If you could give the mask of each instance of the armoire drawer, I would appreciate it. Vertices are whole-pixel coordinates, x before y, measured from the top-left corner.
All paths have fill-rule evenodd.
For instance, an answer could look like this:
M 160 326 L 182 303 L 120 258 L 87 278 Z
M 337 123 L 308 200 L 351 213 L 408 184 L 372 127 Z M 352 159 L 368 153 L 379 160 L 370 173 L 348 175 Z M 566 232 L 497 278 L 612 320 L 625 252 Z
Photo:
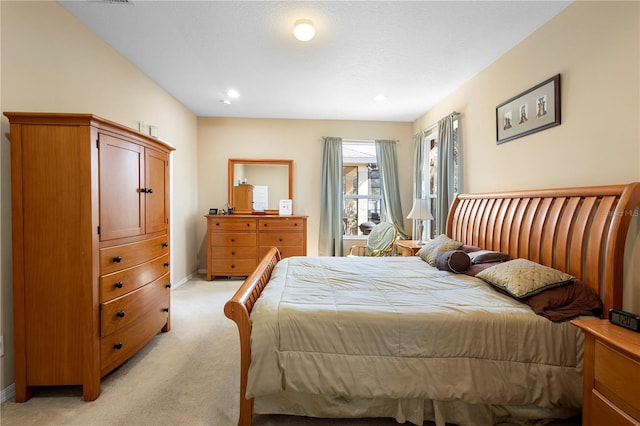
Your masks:
M 304 238 L 302 232 L 288 232 L 284 233 L 268 232 L 262 232 L 259 236 L 259 246 L 302 246 Z
M 145 285 L 169 272 L 169 255 L 166 254 L 162 256 L 150 261 L 112 274 L 104 275 L 99 278 L 100 286 L 100 303 L 106 302 L 114 298 L 125 294 Z
M 138 242 L 100 249 L 100 274 L 103 275 L 124 269 L 150 260 L 169 253 L 169 240 L 167 235 L 158 237 Z
M 167 296 L 167 301 L 162 301 L 155 306 L 145 314 L 130 325 L 110 335 L 101 338 L 100 343 L 101 363 L 101 376 L 105 375 L 126 360 L 141 348 L 163 328 L 167 322 L 169 313 L 164 310 L 169 302 Z
M 210 249 L 210 256 L 214 259 L 222 260 L 223 259 L 255 259 L 257 250 L 255 246 L 239 246 L 235 247 L 223 246 L 212 246 Z
M 153 282 L 124 295 L 109 301 L 101 305 L 101 336 L 106 336 L 132 323 L 163 301 L 168 309 L 169 294 L 170 290 L 169 273 Z

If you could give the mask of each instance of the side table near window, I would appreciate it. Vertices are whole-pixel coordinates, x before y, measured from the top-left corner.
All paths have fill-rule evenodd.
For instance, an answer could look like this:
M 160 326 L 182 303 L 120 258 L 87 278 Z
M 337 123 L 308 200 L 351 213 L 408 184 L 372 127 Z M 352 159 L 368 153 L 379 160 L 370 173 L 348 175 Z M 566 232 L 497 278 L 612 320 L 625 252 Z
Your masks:
M 415 240 L 396 240 L 397 256 L 415 256 L 418 251 L 424 246 L 422 245 L 417 245 Z

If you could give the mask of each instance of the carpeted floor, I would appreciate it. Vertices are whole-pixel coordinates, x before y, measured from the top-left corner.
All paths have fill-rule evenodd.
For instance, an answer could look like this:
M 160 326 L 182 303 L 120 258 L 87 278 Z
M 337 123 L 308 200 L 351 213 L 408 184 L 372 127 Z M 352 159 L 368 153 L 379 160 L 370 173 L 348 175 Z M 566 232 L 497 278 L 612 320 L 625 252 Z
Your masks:
M 81 387 L 62 387 L 38 388 L 35 396 L 25 403 L 5 402 L 0 408 L 0 425 L 5 426 L 52 425 L 126 425 L 130 426 L 163 425 L 190 425 L 231 426 L 236 425 L 238 414 L 239 372 L 239 346 L 236 325 L 224 316 L 223 305 L 241 284 L 242 280 L 218 280 L 210 282 L 199 278 L 194 278 L 172 292 L 171 322 L 172 331 L 158 335 L 134 357 L 103 379 L 101 396 L 94 402 L 82 402 Z M 305 426 L 334 425 L 339 426 L 398 425 L 393 419 L 366 419 L 344 420 L 313 419 L 290 416 L 255 416 L 253 424 L 257 426 Z M 577 419 L 571 422 L 562 422 L 564 426 L 577 426 L 581 422 Z

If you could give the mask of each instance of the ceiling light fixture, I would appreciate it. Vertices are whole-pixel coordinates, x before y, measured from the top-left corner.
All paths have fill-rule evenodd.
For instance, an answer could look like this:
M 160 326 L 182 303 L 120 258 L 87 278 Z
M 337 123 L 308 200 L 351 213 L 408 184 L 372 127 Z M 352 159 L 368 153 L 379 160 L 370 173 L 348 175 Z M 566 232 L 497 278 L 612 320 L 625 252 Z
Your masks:
M 294 27 L 293 33 L 296 39 L 305 42 L 311 40 L 315 35 L 315 29 L 311 20 L 305 19 L 300 19 L 295 22 Z
M 227 92 L 227 96 L 234 99 L 239 97 L 240 96 L 238 91 L 234 89 L 229 89 Z
M 221 101 L 222 103 L 226 105 L 230 105 L 231 103 L 231 101 L 227 99 L 225 99 Z
M 374 100 L 378 102 L 382 102 L 386 100 L 387 100 L 387 96 L 383 94 L 382 94 L 375 96 Z

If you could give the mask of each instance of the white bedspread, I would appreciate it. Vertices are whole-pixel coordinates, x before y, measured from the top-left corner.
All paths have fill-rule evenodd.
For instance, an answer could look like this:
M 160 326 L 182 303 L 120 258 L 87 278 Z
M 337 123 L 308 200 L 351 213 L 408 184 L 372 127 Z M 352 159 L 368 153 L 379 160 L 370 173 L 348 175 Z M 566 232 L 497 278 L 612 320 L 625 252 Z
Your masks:
M 282 260 L 273 271 L 272 278 L 252 310 L 252 357 L 248 380 L 247 398 L 272 394 L 283 391 L 326 395 L 343 398 L 381 398 L 402 399 L 421 398 L 442 401 L 461 400 L 471 404 L 489 404 L 519 406 L 532 405 L 545 408 L 580 407 L 582 396 L 582 333 L 569 323 L 555 323 L 534 314 L 529 307 L 498 292 L 477 278 L 439 271 L 416 257 L 366 258 L 293 257 Z

